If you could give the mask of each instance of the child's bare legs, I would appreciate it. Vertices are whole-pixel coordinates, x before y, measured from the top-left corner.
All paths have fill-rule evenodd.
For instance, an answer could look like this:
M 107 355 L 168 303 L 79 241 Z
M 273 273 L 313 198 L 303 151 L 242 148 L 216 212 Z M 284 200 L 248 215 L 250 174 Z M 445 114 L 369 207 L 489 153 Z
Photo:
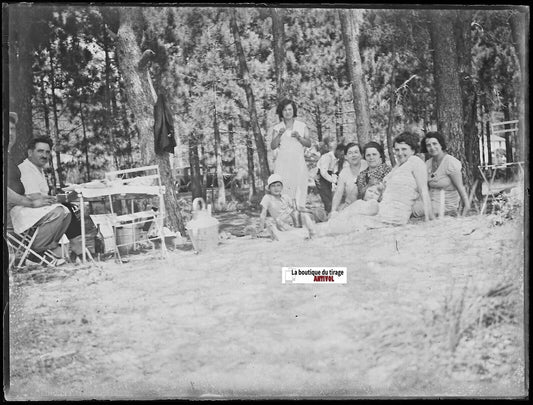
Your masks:
M 309 238 L 311 238 L 315 237 L 316 233 L 316 225 L 312 218 L 311 218 L 310 214 L 306 213 L 302 213 L 302 223 L 304 227 L 308 229 L 309 234 Z

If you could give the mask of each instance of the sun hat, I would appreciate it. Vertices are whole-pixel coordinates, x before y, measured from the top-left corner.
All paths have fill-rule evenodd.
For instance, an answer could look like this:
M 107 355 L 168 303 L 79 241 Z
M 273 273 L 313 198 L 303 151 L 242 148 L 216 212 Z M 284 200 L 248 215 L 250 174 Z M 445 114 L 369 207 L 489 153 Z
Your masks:
M 275 174 L 270 175 L 267 182 L 267 188 L 269 188 L 273 183 L 278 182 L 282 183 L 283 184 L 282 178 L 279 174 L 273 173 Z
M 18 122 L 18 117 L 17 113 L 13 112 L 9 112 L 9 120 L 14 122 L 16 125 Z

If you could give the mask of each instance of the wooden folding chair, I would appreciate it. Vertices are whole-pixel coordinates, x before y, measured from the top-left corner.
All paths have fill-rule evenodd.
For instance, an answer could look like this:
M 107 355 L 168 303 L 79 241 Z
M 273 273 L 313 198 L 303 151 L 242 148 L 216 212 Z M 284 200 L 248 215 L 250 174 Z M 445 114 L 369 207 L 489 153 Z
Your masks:
M 32 261 L 36 261 L 40 264 L 44 264 L 48 266 L 55 267 L 58 263 L 58 259 L 48 252 L 40 253 L 35 252 L 32 248 L 32 246 L 39 231 L 39 227 L 33 227 L 19 235 L 14 232 L 13 228 L 8 228 L 6 233 L 10 256 L 9 261 L 9 267 L 15 266 L 15 268 L 19 269 L 23 267 L 29 257 Z

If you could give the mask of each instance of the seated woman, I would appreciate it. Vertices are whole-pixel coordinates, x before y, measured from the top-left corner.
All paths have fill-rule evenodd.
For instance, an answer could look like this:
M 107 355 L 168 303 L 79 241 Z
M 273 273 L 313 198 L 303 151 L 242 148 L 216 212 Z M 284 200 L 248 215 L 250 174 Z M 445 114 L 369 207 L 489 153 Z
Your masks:
M 460 161 L 447 153 L 444 137 L 439 132 L 428 132 L 421 143 L 421 148 L 422 152 L 430 154 L 431 158 L 425 162 L 427 168 L 429 193 L 434 214 L 443 215 L 447 213 L 456 214 L 459 208 L 459 202 L 462 201 L 464 214 L 470 209 L 469 200 L 463 183 L 461 170 L 462 166 Z
M 349 163 L 340 172 L 337 182 L 337 186 L 333 195 L 331 211 L 333 213 L 341 210 L 356 200 L 358 196 L 358 191 L 356 183 L 357 177 L 361 171 L 367 169 L 367 162 L 362 159 L 362 152 L 360 146 L 355 143 L 348 143 L 345 148 L 345 160 Z
M 385 163 L 385 156 L 383 148 L 379 143 L 371 141 L 366 144 L 363 149 L 363 156 L 368 165 L 366 169 L 362 170 L 358 176 L 356 181 L 358 192 L 358 198 L 363 198 L 366 188 L 372 185 L 381 183 L 386 175 L 391 172 L 391 167 Z
M 384 179 L 385 188 L 382 199 L 378 204 L 377 215 L 362 215 L 360 208 L 356 205 L 352 204 L 337 214 L 332 216 L 328 222 L 316 225 L 314 231 L 317 235 L 340 234 L 354 231 L 393 225 L 405 225 L 412 214 L 417 200 L 421 198 L 423 211 L 426 221 L 433 218 L 427 183 L 427 173 L 424 162 L 414 154 L 418 152 L 419 138 L 415 133 L 404 132 L 393 140 L 394 150 L 398 163 Z

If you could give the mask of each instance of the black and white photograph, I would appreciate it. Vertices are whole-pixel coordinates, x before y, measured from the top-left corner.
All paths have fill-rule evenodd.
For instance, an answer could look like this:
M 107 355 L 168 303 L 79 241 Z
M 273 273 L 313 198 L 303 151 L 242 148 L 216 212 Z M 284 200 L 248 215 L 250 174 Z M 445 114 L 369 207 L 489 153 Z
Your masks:
M 40 3 L 2 2 L 3 299 L 3 394 L 5 401 L 308 399 L 527 399 L 529 395 L 529 6 L 303 3 Z

